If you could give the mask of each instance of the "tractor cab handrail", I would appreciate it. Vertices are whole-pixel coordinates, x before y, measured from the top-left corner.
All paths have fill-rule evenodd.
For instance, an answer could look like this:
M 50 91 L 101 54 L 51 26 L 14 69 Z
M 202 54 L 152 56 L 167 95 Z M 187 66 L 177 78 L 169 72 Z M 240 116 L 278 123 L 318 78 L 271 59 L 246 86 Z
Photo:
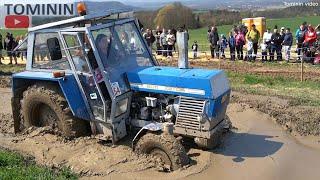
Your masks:
M 33 27 L 28 29 L 29 32 L 36 31 L 44 29 L 53 28 L 59 28 L 74 25 L 74 24 L 83 22 L 88 21 L 95 21 L 108 18 L 109 17 L 113 15 L 117 15 L 116 19 L 122 18 L 119 16 L 132 13 L 134 12 L 128 10 L 122 9 L 110 9 L 112 10 L 108 10 L 102 13 L 98 13 L 81 16 L 68 19 L 55 22 L 41 25 Z

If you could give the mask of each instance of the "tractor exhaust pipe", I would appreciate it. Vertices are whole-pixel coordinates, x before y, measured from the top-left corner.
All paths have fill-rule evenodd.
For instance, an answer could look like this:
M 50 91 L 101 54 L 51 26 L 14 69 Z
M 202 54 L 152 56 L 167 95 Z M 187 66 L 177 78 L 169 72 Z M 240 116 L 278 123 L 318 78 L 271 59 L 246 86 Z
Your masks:
M 179 57 L 178 58 L 178 67 L 181 69 L 187 69 L 189 68 L 188 57 L 188 32 L 184 31 L 178 31 L 177 34 L 177 41 Z

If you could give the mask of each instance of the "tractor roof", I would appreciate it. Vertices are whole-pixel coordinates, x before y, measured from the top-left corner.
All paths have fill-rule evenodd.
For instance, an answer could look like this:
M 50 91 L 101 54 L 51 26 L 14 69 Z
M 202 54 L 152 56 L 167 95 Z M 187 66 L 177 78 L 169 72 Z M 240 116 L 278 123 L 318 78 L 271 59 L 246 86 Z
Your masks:
M 115 19 L 121 18 L 121 16 L 125 17 L 128 16 L 132 16 L 132 13 L 134 12 L 124 9 L 111 9 L 101 13 L 90 14 L 82 16 L 80 16 L 68 19 L 55 22 L 51 23 L 49 23 L 33 27 L 28 29 L 29 32 L 45 29 L 54 28 L 61 28 L 70 26 L 75 25 L 78 23 L 84 22 L 101 20 L 106 19 L 111 17 L 109 16 L 115 16 Z

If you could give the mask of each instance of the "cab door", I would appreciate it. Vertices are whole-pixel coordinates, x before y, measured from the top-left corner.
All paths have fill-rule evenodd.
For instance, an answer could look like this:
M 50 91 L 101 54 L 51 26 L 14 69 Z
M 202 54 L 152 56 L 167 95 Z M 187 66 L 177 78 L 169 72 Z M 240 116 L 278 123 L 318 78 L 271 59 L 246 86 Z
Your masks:
M 84 43 L 85 38 L 86 34 L 83 30 L 79 32 L 60 32 L 60 38 L 61 36 L 63 46 L 70 63 L 71 67 L 73 71 L 79 87 L 82 92 L 83 97 L 86 101 L 88 110 L 91 114 L 91 120 L 106 122 L 105 113 L 105 101 L 103 96 L 101 90 L 98 85 L 98 82 L 101 81 L 102 77 L 94 73 L 91 67 L 92 62 L 89 61 Z
M 80 32 L 60 32 L 63 46 L 70 61 L 71 67 L 77 79 L 79 86 L 82 90 L 84 98 L 87 100 L 89 110 L 92 114 L 92 120 L 98 121 L 99 127 L 103 127 L 104 135 L 109 136 L 111 135 L 114 143 L 118 141 L 127 135 L 126 126 L 126 122 L 129 118 L 129 108 L 131 100 L 131 91 L 118 97 L 110 96 L 110 93 L 114 93 L 114 88 L 110 82 L 108 75 L 101 64 L 100 58 L 94 54 L 95 49 L 92 42 L 85 32 L 84 30 Z

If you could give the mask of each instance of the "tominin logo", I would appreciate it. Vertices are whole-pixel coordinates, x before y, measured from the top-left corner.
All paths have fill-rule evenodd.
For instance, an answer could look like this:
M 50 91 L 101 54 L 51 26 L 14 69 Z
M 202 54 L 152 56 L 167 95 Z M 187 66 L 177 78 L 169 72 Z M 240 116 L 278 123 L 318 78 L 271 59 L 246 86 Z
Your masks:
M 76 13 L 75 12 L 74 4 L 4 4 L 5 10 L 6 15 L 18 15 L 37 16 L 72 16 Z

